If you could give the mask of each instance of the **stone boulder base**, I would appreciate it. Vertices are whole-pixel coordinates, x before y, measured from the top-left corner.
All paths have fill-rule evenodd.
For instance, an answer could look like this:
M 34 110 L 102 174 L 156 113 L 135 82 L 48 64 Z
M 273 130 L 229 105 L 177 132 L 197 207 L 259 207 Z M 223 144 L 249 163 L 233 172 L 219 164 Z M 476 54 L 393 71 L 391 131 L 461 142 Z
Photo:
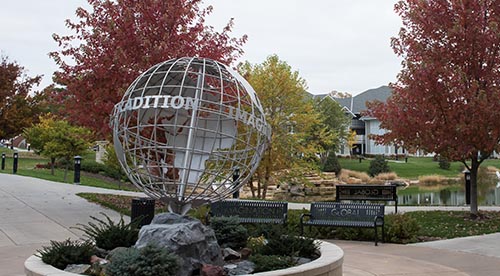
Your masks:
M 134 247 L 141 248 L 150 243 L 166 248 L 175 255 L 179 257 L 181 267 L 177 275 L 181 276 L 198 275 L 203 264 L 210 264 L 220 266 L 223 264 L 220 247 L 217 243 L 214 231 L 201 223 L 199 220 L 184 216 L 172 213 L 163 213 L 155 216 L 150 225 L 143 226 L 140 231 L 138 240 Z

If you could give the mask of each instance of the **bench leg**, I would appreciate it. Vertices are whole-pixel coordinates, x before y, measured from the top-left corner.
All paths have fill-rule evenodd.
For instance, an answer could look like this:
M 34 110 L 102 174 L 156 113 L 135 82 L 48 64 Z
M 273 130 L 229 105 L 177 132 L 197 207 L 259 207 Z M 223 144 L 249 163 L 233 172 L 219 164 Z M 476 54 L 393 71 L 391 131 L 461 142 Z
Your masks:
M 382 227 L 382 242 L 385 243 L 385 228 L 383 224 Z
M 303 232 L 304 232 L 303 228 L 303 224 L 301 222 L 300 224 L 300 235 L 303 236 Z
M 375 228 L 375 246 L 378 246 L 378 235 L 377 226 L 373 227 Z

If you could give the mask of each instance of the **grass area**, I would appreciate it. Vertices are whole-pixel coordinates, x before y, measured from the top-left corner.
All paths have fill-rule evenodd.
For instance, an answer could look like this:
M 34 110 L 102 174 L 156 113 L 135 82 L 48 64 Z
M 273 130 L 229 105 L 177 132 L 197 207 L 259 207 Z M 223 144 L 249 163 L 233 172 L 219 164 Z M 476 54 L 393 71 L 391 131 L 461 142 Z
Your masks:
M 96 203 L 107 208 L 114 210 L 124 215 L 131 216 L 131 202 L 134 197 L 129 196 L 109 195 L 105 194 L 85 193 L 78 193 L 77 195 L 91 202 Z
M 389 160 L 389 166 L 393 172 L 395 172 L 399 177 L 411 179 L 416 179 L 420 176 L 429 175 L 441 175 L 447 177 L 461 177 L 463 176 L 462 172 L 464 168 L 463 164 L 459 162 L 451 162 L 449 171 L 439 168 L 438 162 L 433 161 L 431 157 L 409 157 L 406 164 L 403 159 L 396 162 L 393 160 Z M 371 159 L 363 159 L 361 163 L 355 158 L 350 159 L 348 158 L 338 158 L 342 168 L 358 171 L 367 172 L 369 168 Z M 500 159 L 488 159 L 482 163 L 481 167 L 493 166 L 499 168 L 500 168 Z
M 37 155 L 32 152 L 19 152 L 18 167 L 17 174 L 19 175 L 32 177 L 57 182 L 73 184 L 74 174 L 72 170 L 68 170 L 66 180 L 64 179 L 65 169 L 56 169 L 53 176 L 50 169 L 37 169 L 34 167 L 38 164 L 47 164 L 51 161 L 47 158 L 45 158 Z M 109 189 L 124 190 L 137 190 L 132 188 L 102 179 L 101 177 L 89 175 L 82 173 L 80 177 L 80 184 L 82 185 Z M 6 152 L 5 170 L 0 170 L 0 173 L 4 173 L 13 174 L 13 151 L 6 148 L 2 148 L 1 152 Z M 95 153 L 91 152 L 83 156 L 84 159 L 95 160 Z
M 74 184 L 74 175 L 73 171 L 68 171 L 66 181 L 64 179 L 64 169 L 56 169 L 53 176 L 51 173 L 50 169 L 32 169 L 30 170 L 19 170 L 17 174 L 20 175 L 43 179 L 46 180 L 70 184 Z M 102 179 L 96 176 L 84 175 L 82 174 L 80 177 L 80 185 L 110 189 L 119 190 L 135 190 L 123 185 L 119 185 Z
M 418 225 L 420 225 L 420 229 L 417 235 L 422 236 L 446 239 L 476 235 L 490 234 L 491 233 L 500 232 L 500 212 L 482 211 L 481 214 L 481 219 L 474 220 L 470 219 L 470 213 L 465 211 L 417 211 L 408 213 L 409 216 L 417 220 Z
M 492 212 L 482 211 L 480 219 L 474 220 L 470 219 L 470 213 L 465 211 L 418 211 L 406 213 L 412 218 L 415 219 L 420 228 L 416 236 L 424 237 L 429 240 L 442 239 L 447 239 L 475 235 L 479 235 L 500 232 L 500 212 Z M 130 215 L 130 210 L 132 197 L 128 196 L 110 195 L 86 193 L 77 194 L 88 200 L 126 215 Z M 298 219 L 303 210 L 291 210 L 289 216 L 289 225 L 298 225 Z M 165 207 L 157 201 L 156 208 L 156 212 L 165 212 Z M 193 212 L 194 213 L 190 213 L 196 217 L 202 216 Z
M 131 207 L 132 199 L 137 198 L 133 196 L 115 195 L 106 194 L 86 193 L 78 193 L 77 195 L 91 202 L 96 203 L 107 208 L 114 210 L 123 215 L 131 216 Z M 166 212 L 166 206 L 162 203 L 156 199 L 155 204 L 155 213 Z

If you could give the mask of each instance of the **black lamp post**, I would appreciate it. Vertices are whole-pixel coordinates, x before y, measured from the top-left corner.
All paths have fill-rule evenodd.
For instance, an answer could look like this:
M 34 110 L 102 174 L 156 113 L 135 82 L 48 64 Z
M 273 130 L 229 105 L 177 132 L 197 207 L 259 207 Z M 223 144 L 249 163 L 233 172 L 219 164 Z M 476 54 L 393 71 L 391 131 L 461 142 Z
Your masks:
M 5 153 L 2 153 L 1 169 L 2 170 L 6 169 L 5 168 L 5 161 L 6 157 Z
M 80 178 L 81 160 L 81 156 L 75 156 L 74 159 L 74 184 L 80 184 Z
M 17 173 L 18 165 L 18 152 L 14 152 L 13 157 L 13 174 L 16 174 Z
M 466 204 L 470 204 L 471 199 L 470 201 L 471 195 L 470 197 L 471 179 L 471 175 L 470 171 L 466 170 L 465 172 L 464 170 L 465 186 L 465 194 Z
M 240 171 L 239 167 L 235 167 L 233 173 L 233 187 L 236 186 L 240 185 L 239 184 Z M 239 189 L 233 193 L 233 198 L 239 198 Z

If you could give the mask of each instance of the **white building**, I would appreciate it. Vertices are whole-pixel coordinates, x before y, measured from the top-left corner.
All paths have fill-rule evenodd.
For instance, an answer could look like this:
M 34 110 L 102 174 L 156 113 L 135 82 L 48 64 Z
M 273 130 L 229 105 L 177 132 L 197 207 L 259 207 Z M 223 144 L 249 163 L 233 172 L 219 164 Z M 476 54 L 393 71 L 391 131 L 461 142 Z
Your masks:
M 318 97 L 330 97 L 339 103 L 343 108 L 352 118 L 350 129 L 355 131 L 357 135 L 352 154 L 357 155 L 388 155 L 403 154 L 407 153 L 404 149 L 396 147 L 392 145 L 379 145 L 375 143 L 375 141 L 369 138 L 370 134 L 380 135 L 385 133 L 385 130 L 380 128 L 380 121 L 376 118 L 363 116 L 363 112 L 367 110 L 366 103 L 370 101 L 377 100 L 385 102 L 392 92 L 391 88 L 387 86 L 382 86 L 375 89 L 371 89 L 357 95 L 345 98 L 339 98 L 333 97 L 329 94 L 325 95 L 318 95 Z M 350 150 L 347 145 L 343 145 L 337 155 L 350 155 Z

